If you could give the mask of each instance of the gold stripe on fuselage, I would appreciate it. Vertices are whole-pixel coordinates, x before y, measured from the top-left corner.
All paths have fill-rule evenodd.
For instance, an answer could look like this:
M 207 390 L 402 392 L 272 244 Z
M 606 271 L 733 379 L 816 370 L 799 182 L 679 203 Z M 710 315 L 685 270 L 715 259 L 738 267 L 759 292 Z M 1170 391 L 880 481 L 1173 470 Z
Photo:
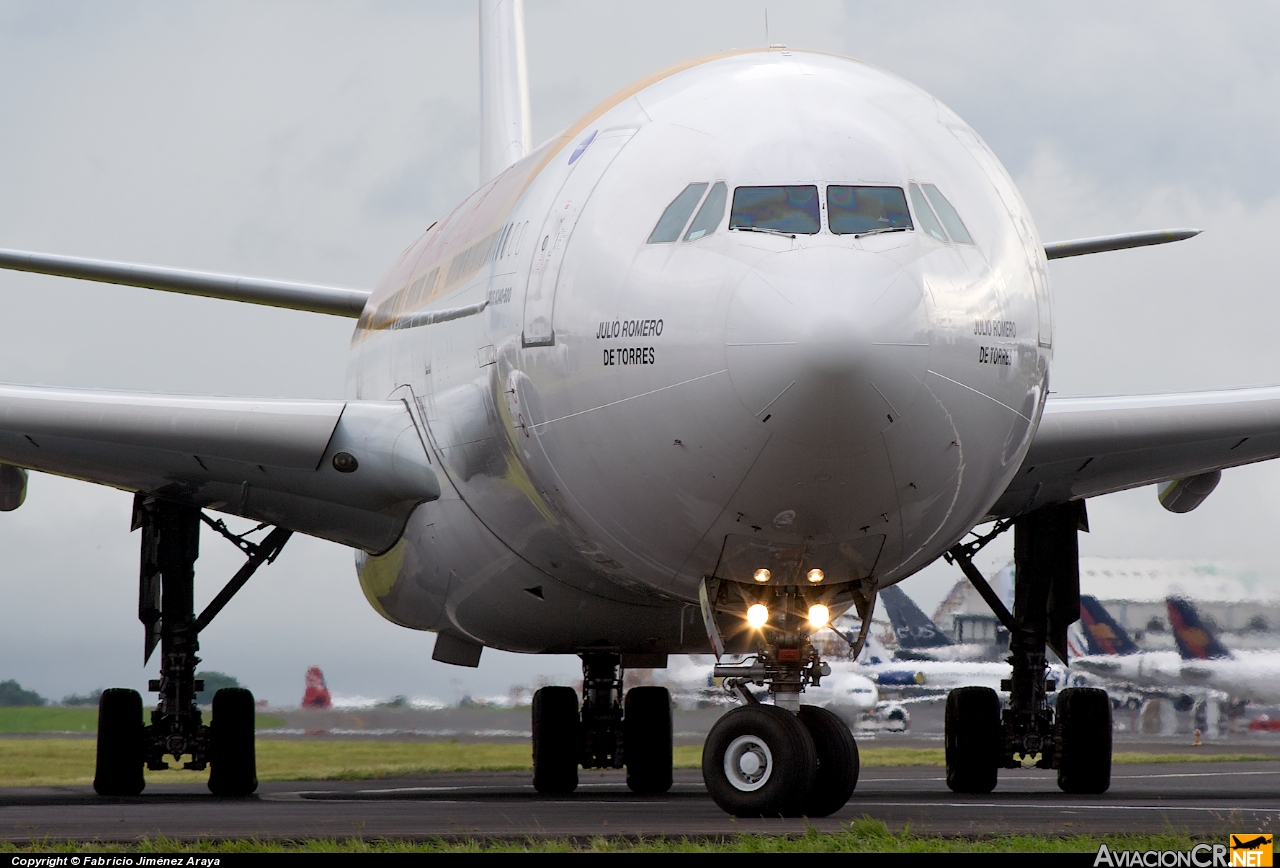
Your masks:
M 498 178 L 478 190 L 409 248 L 373 293 L 357 323 L 352 343 L 358 343 L 375 332 L 389 328 L 403 315 L 421 310 L 466 284 L 494 253 L 510 216 L 521 197 L 546 166 L 592 124 L 615 107 L 654 84 L 676 74 L 719 59 L 754 53 L 766 53 L 772 49 L 734 49 L 680 62 L 633 82 L 602 101 L 560 134 L 503 172 Z

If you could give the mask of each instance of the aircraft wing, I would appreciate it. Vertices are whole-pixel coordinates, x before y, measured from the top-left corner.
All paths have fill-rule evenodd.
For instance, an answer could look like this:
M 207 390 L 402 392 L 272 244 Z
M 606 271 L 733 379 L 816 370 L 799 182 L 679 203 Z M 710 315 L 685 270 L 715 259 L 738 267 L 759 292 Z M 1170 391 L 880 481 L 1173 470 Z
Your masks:
M 440 497 L 439 484 L 407 404 L 401 401 L 319 401 L 182 396 L 0 385 L 0 463 L 66 476 L 254 519 L 375 552 L 389 548 L 397 540 L 414 506 Z
M 1280 457 L 1280 386 L 1188 393 L 1090 398 L 1049 398 L 1028 454 L 1015 478 L 989 513 L 990 518 L 1006 518 L 1045 506 Z

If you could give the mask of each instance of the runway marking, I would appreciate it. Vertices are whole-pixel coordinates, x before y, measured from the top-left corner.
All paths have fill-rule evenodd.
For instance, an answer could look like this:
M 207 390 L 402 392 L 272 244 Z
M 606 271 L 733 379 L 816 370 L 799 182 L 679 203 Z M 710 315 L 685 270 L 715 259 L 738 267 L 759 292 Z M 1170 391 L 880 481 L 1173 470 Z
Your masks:
M 1245 772 L 1169 773 L 1165 774 L 1133 775 L 1113 775 L 1113 780 L 1118 779 L 1168 778 L 1203 777 L 1218 777 L 1264 775 L 1274 775 L 1275 771 L 1249 771 Z
M 1113 811 L 1119 810 L 1201 812 L 1214 813 L 1237 811 L 1256 813 L 1267 813 L 1280 812 L 1280 805 L 1263 808 L 1249 808 L 1236 805 L 1227 805 L 1215 807 L 1186 807 L 1175 805 L 1136 805 L 1117 803 L 1102 805 L 1085 805 L 1066 803 L 1062 807 L 1078 811 L 1085 810 Z M 901 801 L 885 802 L 870 802 L 856 801 L 856 797 L 850 800 L 849 805 L 898 808 L 910 806 L 925 808 L 973 808 L 1041 809 L 1057 807 L 1052 803 L 997 803 L 905 802 Z

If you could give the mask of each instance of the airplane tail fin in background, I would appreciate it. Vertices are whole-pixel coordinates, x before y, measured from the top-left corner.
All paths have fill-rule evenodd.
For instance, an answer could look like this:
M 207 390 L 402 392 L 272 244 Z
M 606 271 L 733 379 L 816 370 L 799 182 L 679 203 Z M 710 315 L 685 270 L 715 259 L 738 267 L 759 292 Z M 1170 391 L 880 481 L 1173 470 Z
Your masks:
M 320 668 L 315 666 L 308 668 L 305 679 L 306 687 L 302 704 L 303 708 L 328 709 L 332 707 L 331 695 L 325 683 L 324 677 Z
M 1128 655 L 1140 650 L 1120 624 L 1116 622 L 1098 600 L 1092 596 L 1082 595 L 1080 599 L 1080 621 L 1083 631 L 1088 655 Z
M 954 644 L 914 602 L 895 584 L 881 590 L 879 596 L 884 603 L 899 644 L 903 649 L 916 649 L 946 647 Z
M 480 183 L 485 184 L 531 151 L 531 121 L 525 45 L 523 0 L 479 0 L 481 126 Z
M 1202 620 L 1193 603 L 1189 599 L 1178 597 L 1169 597 L 1167 601 L 1169 619 L 1180 655 L 1185 660 L 1205 660 L 1219 658 L 1230 658 L 1231 654 Z

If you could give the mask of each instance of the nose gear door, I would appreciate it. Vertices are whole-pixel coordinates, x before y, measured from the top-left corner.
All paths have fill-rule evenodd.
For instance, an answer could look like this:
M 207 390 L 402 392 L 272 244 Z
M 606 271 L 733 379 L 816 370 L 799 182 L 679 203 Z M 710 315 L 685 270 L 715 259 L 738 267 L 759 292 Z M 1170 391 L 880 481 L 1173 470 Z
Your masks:
M 555 292 L 561 266 L 576 223 L 587 200 L 608 166 L 636 132 L 636 128 L 622 128 L 589 133 L 576 147 L 568 159 L 573 167 L 554 201 L 537 239 L 537 248 L 525 298 L 522 343 L 524 347 L 554 345 L 553 313 Z

